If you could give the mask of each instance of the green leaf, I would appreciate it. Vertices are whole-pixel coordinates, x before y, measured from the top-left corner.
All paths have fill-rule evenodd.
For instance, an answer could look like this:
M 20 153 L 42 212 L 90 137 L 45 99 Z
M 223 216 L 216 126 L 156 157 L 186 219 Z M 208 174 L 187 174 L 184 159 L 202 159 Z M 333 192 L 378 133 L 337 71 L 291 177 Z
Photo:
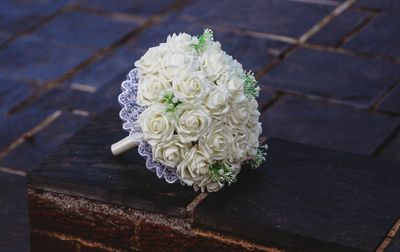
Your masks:
M 174 93 L 168 92 L 170 93 L 166 93 L 163 98 L 163 102 L 165 106 L 165 111 L 172 114 L 176 112 L 178 108 L 179 105 L 183 103 L 177 99 L 173 94 Z
M 210 29 L 205 29 L 203 34 L 199 36 L 198 37 L 198 43 L 193 45 L 196 50 L 198 51 L 202 51 L 206 45 L 207 41 L 213 41 L 213 31 Z
M 259 88 L 257 85 L 257 81 L 254 76 L 254 75 L 255 74 L 250 71 L 246 71 L 244 77 L 244 94 L 249 95 L 254 97 L 258 97 L 259 95 Z
M 261 146 L 257 149 L 257 153 L 255 157 L 247 162 L 248 163 L 250 164 L 252 169 L 256 169 L 260 167 L 262 163 L 266 160 L 266 155 L 267 155 L 266 151 L 268 147 L 267 145 L 263 145 L 265 146 Z

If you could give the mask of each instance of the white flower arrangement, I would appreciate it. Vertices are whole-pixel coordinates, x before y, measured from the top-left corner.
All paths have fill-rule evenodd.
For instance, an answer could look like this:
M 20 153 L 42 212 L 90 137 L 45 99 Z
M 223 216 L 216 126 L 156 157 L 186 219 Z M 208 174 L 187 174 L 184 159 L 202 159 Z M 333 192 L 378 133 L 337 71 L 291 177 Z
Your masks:
M 266 146 L 260 146 L 259 139 L 262 130 L 256 97 L 260 94 L 254 75 L 249 71 L 244 71 L 242 65 L 221 49 L 221 44 L 213 39 L 213 32 L 207 28 L 202 35 L 198 37 L 184 33 L 169 35 L 166 42 L 151 48 L 135 63 L 138 81 L 137 87 L 136 102 L 143 110 L 138 116 L 137 123 L 140 128 L 139 140 L 146 142 L 151 146 L 152 154 L 152 161 L 161 163 L 174 171 L 181 182 L 202 191 L 215 192 L 222 188 L 226 184 L 234 183 L 243 163 L 250 163 L 252 168 L 258 168 L 265 159 L 265 152 Z

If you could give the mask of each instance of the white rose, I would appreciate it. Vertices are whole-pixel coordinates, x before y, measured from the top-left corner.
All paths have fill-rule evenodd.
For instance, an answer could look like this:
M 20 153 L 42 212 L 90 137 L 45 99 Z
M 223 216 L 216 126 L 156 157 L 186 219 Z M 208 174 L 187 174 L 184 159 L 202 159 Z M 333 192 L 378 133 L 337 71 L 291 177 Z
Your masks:
M 252 113 L 251 114 L 249 110 L 250 116 L 248 122 L 248 124 L 253 125 L 251 124 L 255 124 L 259 122 L 260 115 L 261 115 L 259 111 L 257 110 L 255 111 Z
M 147 108 L 140 116 L 138 121 L 143 133 L 145 140 L 152 144 L 155 141 L 168 141 L 172 136 L 174 132 L 174 127 L 173 123 L 165 113 L 164 111 L 165 109 L 163 105 L 156 104 Z
M 174 135 L 170 140 L 163 142 L 159 142 L 153 146 L 152 152 L 153 156 L 153 160 L 160 162 L 167 166 L 174 168 L 176 168 L 188 151 L 188 145 L 180 142 L 178 136 Z
M 198 191 L 200 188 L 203 193 L 205 189 L 209 192 L 215 192 L 220 190 L 225 184 L 226 183 L 221 183 L 220 181 L 216 181 L 212 180 L 211 176 L 207 176 L 209 177 L 204 177 L 202 181 L 193 184 L 195 191 Z M 229 162 L 224 162 L 229 168 L 235 178 L 238 175 L 241 169 L 241 164 L 239 163 L 234 163 L 230 164 Z
M 242 64 L 238 62 L 239 61 L 233 59 L 230 63 L 231 68 L 237 75 L 242 76 L 244 75 L 244 70 Z
M 232 105 L 230 113 L 228 115 L 228 124 L 233 127 L 241 125 L 246 125 L 249 120 L 250 116 L 251 116 L 246 105 L 248 104 L 235 104 L 233 105 Z
M 259 110 L 258 109 L 258 104 L 256 100 L 257 99 L 252 98 L 247 104 L 247 109 L 250 115 L 248 122 L 250 125 L 249 127 L 253 127 L 251 125 L 259 122 L 260 114 Z
M 205 133 L 208 129 L 212 121 L 211 116 L 206 109 L 200 106 L 195 107 L 189 106 L 191 107 L 183 107 L 182 109 L 183 113 L 180 116 L 177 123 L 176 128 L 178 134 L 182 143 L 187 143 L 197 141 L 199 137 Z
M 168 35 L 167 39 L 168 48 L 171 50 L 178 50 L 184 52 L 191 53 L 195 53 L 195 48 L 194 50 L 193 44 L 196 44 L 198 41 L 197 37 L 193 37 L 190 35 L 185 33 L 181 33 L 177 35 L 175 33 L 172 35 Z
M 189 69 L 195 69 L 197 64 L 193 55 L 179 51 L 170 51 L 165 54 L 161 60 L 161 63 L 160 72 L 163 76 L 169 80 L 173 80 L 176 77 L 180 76 L 182 72 L 184 72 L 188 70 Z
M 148 49 L 148 50 L 139 60 L 135 62 L 135 67 L 139 69 L 139 73 L 141 76 L 152 73 L 156 73 L 158 70 L 160 66 L 160 61 L 165 51 L 160 48 L 162 47 L 153 47 Z
M 206 179 L 210 176 L 209 170 L 210 164 L 210 157 L 207 152 L 200 149 L 198 145 L 194 145 L 196 146 L 191 147 L 177 167 L 177 173 L 180 178 L 188 185 L 192 186 L 193 184 L 197 184 Z
M 225 88 L 229 91 L 230 102 L 233 103 L 240 103 L 244 102 L 248 99 L 244 93 L 244 79 L 240 77 L 240 76 L 232 71 L 227 71 L 229 72 L 224 72 L 217 81 L 217 84 Z
M 228 149 L 233 139 L 233 133 L 232 128 L 227 126 L 222 122 L 218 121 L 214 121 L 209 130 L 208 133 L 203 136 L 199 139 L 199 145 L 201 146 L 210 153 L 214 160 L 222 160 L 226 159 L 228 153 Z
M 248 109 L 249 111 L 252 115 L 256 113 L 256 110 L 258 113 L 258 103 L 256 99 L 255 98 L 251 98 L 248 103 Z
M 243 162 L 246 158 L 249 147 L 248 142 L 249 134 L 248 130 L 244 127 L 240 128 L 235 129 L 235 135 L 232 142 L 229 147 L 229 157 L 228 159 L 230 162 L 237 163 Z
M 225 70 L 225 55 L 223 51 L 210 50 L 206 50 L 201 57 L 200 62 L 201 62 L 201 66 L 200 66 L 202 70 L 206 75 L 209 78 L 213 81 L 217 80 L 222 74 Z
M 219 86 L 214 86 L 213 88 L 206 98 L 204 102 L 205 107 L 214 115 L 221 115 L 227 113 L 229 110 L 229 102 L 228 104 L 229 99 L 229 95 L 228 91 L 224 88 Z
M 209 175 L 208 177 L 204 177 L 201 181 L 198 182 L 193 184 L 194 190 L 197 191 L 200 189 L 202 193 L 203 192 L 207 190 L 209 192 L 216 192 L 220 190 L 224 185 L 225 184 L 218 182 L 220 181 L 213 181 L 211 177 Z
M 139 84 L 138 88 L 137 97 L 137 101 L 138 105 L 144 106 L 148 106 L 158 102 L 161 102 L 165 94 L 171 87 L 170 83 L 164 77 L 151 74 L 152 75 L 147 75 L 142 78 Z
M 257 150 L 259 146 L 259 136 L 261 135 L 262 131 L 262 127 L 260 122 L 256 123 L 255 123 L 253 127 L 249 128 L 249 137 L 248 142 L 249 148 L 248 155 L 250 156 L 254 156 L 257 154 Z
M 191 72 L 193 71 L 188 71 L 185 73 L 181 73 L 184 75 L 180 78 L 173 79 L 173 84 L 172 86 L 174 94 L 179 100 L 189 103 L 194 104 L 200 104 L 209 91 L 210 89 L 210 85 L 204 74 L 200 71 Z

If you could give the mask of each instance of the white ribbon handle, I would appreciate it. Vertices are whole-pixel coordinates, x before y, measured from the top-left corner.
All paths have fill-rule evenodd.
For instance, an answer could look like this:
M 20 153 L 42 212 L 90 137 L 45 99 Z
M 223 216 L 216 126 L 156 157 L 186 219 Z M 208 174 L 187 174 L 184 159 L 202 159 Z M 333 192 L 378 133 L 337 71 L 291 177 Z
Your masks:
M 111 145 L 111 151 L 114 156 L 120 155 L 120 154 L 138 146 L 143 139 L 143 137 L 142 133 L 135 133 L 131 135 L 130 135 Z

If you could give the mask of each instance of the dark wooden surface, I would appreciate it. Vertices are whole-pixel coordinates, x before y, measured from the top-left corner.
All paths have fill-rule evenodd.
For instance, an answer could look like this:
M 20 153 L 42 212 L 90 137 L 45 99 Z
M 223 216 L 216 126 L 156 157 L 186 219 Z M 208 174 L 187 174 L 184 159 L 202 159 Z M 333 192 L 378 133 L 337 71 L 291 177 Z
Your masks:
M 237 183 L 217 193 L 211 194 L 195 208 L 194 215 L 195 226 L 235 235 L 246 239 L 300 249 L 319 251 L 372 251 L 378 247 L 400 214 L 400 176 L 397 172 L 398 164 L 376 158 L 326 149 L 272 138 L 268 140 L 269 148 L 267 161 L 257 170 L 244 170 L 240 175 Z M 186 207 L 196 196 L 191 187 L 185 187 L 178 184 L 170 185 L 161 180 L 145 168 L 144 160 L 133 150 L 117 158 L 110 153 L 110 144 L 127 135 L 121 128 L 121 122 L 118 116 L 119 108 L 110 108 L 103 112 L 69 140 L 57 151 L 28 174 L 28 186 L 36 189 L 68 195 L 98 200 L 110 204 L 115 204 L 168 215 L 187 217 Z
M 400 250 L 400 234 L 396 234 L 398 235 L 395 235 L 395 238 L 394 236 L 392 240 L 389 244 L 387 248 L 386 246 L 385 252 L 399 252 Z
M 56 149 L 95 114 L 109 106 L 118 104 L 116 98 L 120 90 L 119 86 L 134 63 L 148 48 L 163 42 L 169 33 L 178 32 L 201 33 L 204 28 L 213 28 L 216 40 L 222 41 L 223 48 L 247 68 L 256 71 L 263 91 L 260 97 L 260 106 L 266 119 L 264 135 L 341 150 L 382 157 L 389 160 L 400 161 L 399 88 L 399 28 L 400 0 L 359 0 L 333 17 L 330 13 L 345 1 L 241 0 L 170 0 L 166 1 L 130 0 L 111 1 L 107 0 L 63 0 L 25 1 L 0 0 L 0 174 L 6 173 L 23 182 L 25 174 Z M 25 212 L 13 209 L 26 208 L 23 203 L 4 209 L 0 219 L 0 229 L 4 230 L 3 223 L 13 227 L 12 232 L 3 232 L 0 238 L 1 248 L 28 248 L 27 239 L 18 239 L 29 235 Z M 5 177 L 0 177 L 5 187 L 1 187 L 0 202 L 8 202 L 12 193 L 26 190 L 20 183 L 8 183 Z M 61 111 L 61 116 L 43 128 L 42 123 L 53 116 L 56 111 Z M 313 35 L 300 44 L 296 42 L 305 35 Z M 40 128 L 25 138 L 36 127 Z M 82 89 L 76 88 L 76 84 L 83 85 Z M 15 197 L 22 197 L 20 192 Z
M 267 162 L 256 171 L 242 172 L 239 176 L 237 183 L 219 193 L 210 195 L 197 207 L 195 215 L 195 224 L 204 227 L 227 232 L 257 240 L 278 243 L 314 251 L 374 251 L 380 244 L 400 214 L 400 177 L 398 164 L 359 155 L 322 149 L 278 139 L 270 139 L 268 143 L 270 147 Z
M 128 133 L 122 130 L 122 122 L 118 116 L 119 108 L 105 110 L 84 129 L 70 139 L 56 152 L 43 162 L 35 169 L 28 174 L 28 185 L 35 188 L 57 192 L 64 192 L 69 195 L 81 196 L 130 207 L 173 215 L 182 216 L 186 215 L 185 207 L 193 200 L 196 194 L 191 188 L 186 188 L 176 184 L 171 185 L 162 180 L 158 179 L 156 175 L 145 168 L 145 160 L 137 154 L 137 149 L 132 150 L 119 157 L 114 157 L 110 150 L 110 145 L 128 135 Z

